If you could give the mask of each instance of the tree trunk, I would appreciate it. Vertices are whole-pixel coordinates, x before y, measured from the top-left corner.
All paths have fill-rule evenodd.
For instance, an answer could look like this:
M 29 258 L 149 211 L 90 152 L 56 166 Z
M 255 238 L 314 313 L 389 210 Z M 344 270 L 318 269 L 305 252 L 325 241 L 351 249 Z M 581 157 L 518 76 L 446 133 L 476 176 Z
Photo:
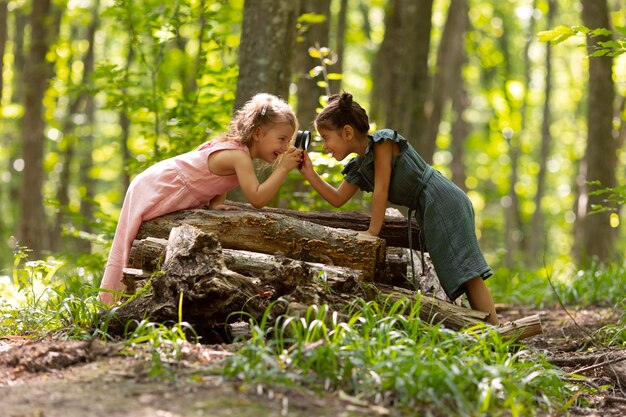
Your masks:
M 313 262 L 319 262 L 361 270 L 365 279 L 371 281 L 383 271 L 385 255 L 385 241 L 375 237 L 357 234 L 351 231 L 329 228 L 282 215 L 265 212 L 239 211 L 220 211 L 195 209 L 175 212 L 144 222 L 138 232 L 137 239 L 149 237 L 164 238 L 168 237 L 171 229 L 182 224 L 192 225 L 207 233 L 214 233 L 224 248 L 272 254 L 279 252 L 290 258 Z
M 24 34 L 26 30 L 28 19 L 24 12 L 24 7 L 18 7 L 11 13 L 14 17 L 14 34 L 13 39 L 14 45 L 13 50 L 14 58 L 14 62 L 12 66 L 13 74 L 12 96 L 10 102 L 15 103 L 23 102 L 23 96 L 24 92 L 23 85 L 26 55 Z
M 326 19 L 320 22 L 312 23 L 307 22 L 301 23 L 301 31 L 296 48 L 295 64 L 297 79 L 297 117 L 302 129 L 311 130 L 316 116 L 316 109 L 319 105 L 319 97 L 326 94 L 326 89 L 318 86 L 318 82 L 323 78 L 318 75 L 313 77 L 309 76 L 309 71 L 320 64 L 319 58 L 312 58 L 309 54 L 309 48 L 329 47 L 330 0 L 300 0 L 300 15 L 307 14 L 323 15 Z
M 612 128 L 614 109 L 615 90 L 612 77 L 613 58 L 609 56 L 589 57 L 589 81 L 587 111 L 588 131 L 587 145 L 585 155 L 587 166 L 586 183 L 596 181 L 601 184 L 595 188 L 611 188 L 616 186 L 616 166 L 617 162 L 616 147 L 616 140 L 612 135 Z M 615 244 L 616 230 L 610 226 L 610 213 L 589 214 L 594 205 L 608 205 L 604 201 L 604 196 L 592 195 L 588 194 L 585 217 L 583 221 L 583 251 L 580 255 L 584 265 L 594 257 L 603 262 L 609 262 L 615 254 Z M 599 28 L 609 28 L 607 0 L 583 0 L 582 18 L 584 25 L 592 29 Z M 587 47 L 590 54 L 596 50 L 599 42 L 609 41 L 611 37 L 601 36 L 593 37 L 589 36 L 587 40 Z
M 345 36 L 347 20 L 348 0 L 340 0 L 340 10 L 337 19 L 335 38 L 335 45 L 334 49 L 337 59 L 335 65 L 331 68 L 331 72 L 343 74 L 343 65 L 345 45 Z M 330 81 L 330 91 L 333 93 L 340 93 L 341 91 L 342 79 Z
M 385 20 L 385 35 L 373 65 L 373 84 L 371 104 L 371 119 L 381 127 L 387 127 L 395 129 L 409 139 L 418 152 L 423 152 L 424 148 L 421 140 L 423 129 L 425 125 L 424 104 L 428 95 L 429 78 L 428 73 L 428 57 L 430 42 L 432 0 L 417 1 L 411 0 L 394 0 L 388 8 Z M 407 53 L 407 45 L 411 45 L 411 53 Z
M 292 0 L 245 0 L 244 5 L 241 39 L 239 49 L 239 73 L 235 104 L 235 109 L 239 108 L 255 94 L 261 92 L 271 93 L 288 100 L 292 71 L 293 52 L 295 45 L 297 14 L 297 3 Z
M 2 107 L 3 85 L 4 81 L 3 73 L 4 71 L 4 58 L 5 50 L 8 39 L 8 0 L 0 0 L 0 110 Z
M 453 90 L 452 84 L 456 74 L 462 64 L 464 47 L 464 37 L 468 24 L 468 7 L 467 0 L 452 0 L 448 9 L 448 15 L 439 47 L 433 85 L 428 106 L 427 125 L 423 138 L 423 147 L 421 155 L 426 161 L 432 161 L 436 147 L 436 142 L 440 123 L 442 119 L 446 104 Z
M 49 69 L 45 56 L 51 42 L 46 21 L 50 13 L 51 4 L 50 0 L 34 0 L 30 19 L 31 37 L 31 43 L 25 68 L 24 81 L 23 152 L 24 166 L 21 195 L 20 244 L 30 248 L 34 257 L 39 257 L 48 244 L 47 240 L 44 214 L 43 195 L 43 176 L 44 129 L 43 100 L 48 85 Z
M 546 55 L 545 60 L 546 70 L 544 96 L 543 117 L 541 131 L 541 142 L 539 162 L 539 171 L 537 177 L 537 189 L 534 201 L 535 203 L 535 212 L 533 213 L 532 224 L 527 253 L 527 265 L 537 267 L 540 263 L 540 256 L 545 249 L 545 234 L 544 215 L 542 207 L 542 200 L 545 193 L 545 188 L 547 168 L 547 163 L 550 152 L 552 138 L 550 133 L 551 113 L 552 77 L 551 46 L 548 41 L 546 44 Z M 557 4 L 556 0 L 550 0 L 547 18 L 547 27 L 552 29 Z

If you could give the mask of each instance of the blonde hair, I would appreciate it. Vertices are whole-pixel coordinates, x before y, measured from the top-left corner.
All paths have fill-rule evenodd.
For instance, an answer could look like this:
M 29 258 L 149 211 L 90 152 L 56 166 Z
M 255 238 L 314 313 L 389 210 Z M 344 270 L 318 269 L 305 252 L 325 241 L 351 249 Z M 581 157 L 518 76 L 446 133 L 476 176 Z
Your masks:
M 252 143 L 252 136 L 257 127 L 273 124 L 289 123 L 294 130 L 294 135 L 298 125 L 296 116 L 290 105 L 282 99 L 274 95 L 266 93 L 258 93 L 243 105 L 235 114 L 229 125 L 229 130 L 224 139 L 237 140 L 249 147 Z

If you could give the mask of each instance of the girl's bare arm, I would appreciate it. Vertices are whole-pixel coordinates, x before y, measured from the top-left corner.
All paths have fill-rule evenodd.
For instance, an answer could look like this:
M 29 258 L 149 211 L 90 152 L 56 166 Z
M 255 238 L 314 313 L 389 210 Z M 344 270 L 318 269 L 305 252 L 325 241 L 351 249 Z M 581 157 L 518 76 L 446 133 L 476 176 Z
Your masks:
M 231 155 L 233 167 L 238 179 L 243 193 L 252 206 L 256 208 L 260 208 L 264 206 L 275 196 L 286 177 L 289 171 L 297 167 L 300 160 L 300 151 L 294 148 L 290 148 L 282 157 L 281 161 L 268 178 L 263 183 L 259 183 L 252 161 L 245 153 L 239 153 Z
M 313 168 L 312 163 L 306 152 L 304 152 L 304 160 L 303 167 L 301 171 L 311 185 L 320 195 L 323 198 L 334 207 L 340 207 L 344 204 L 355 194 L 359 187 L 344 180 L 337 189 L 323 179 Z
M 392 166 L 394 146 L 394 142 L 388 140 L 381 143 L 375 144 L 373 149 L 374 153 L 374 166 L 375 174 L 371 210 L 371 218 L 368 233 L 376 236 L 379 234 L 384 222 L 385 212 L 387 205 L 388 196 L 392 170 Z

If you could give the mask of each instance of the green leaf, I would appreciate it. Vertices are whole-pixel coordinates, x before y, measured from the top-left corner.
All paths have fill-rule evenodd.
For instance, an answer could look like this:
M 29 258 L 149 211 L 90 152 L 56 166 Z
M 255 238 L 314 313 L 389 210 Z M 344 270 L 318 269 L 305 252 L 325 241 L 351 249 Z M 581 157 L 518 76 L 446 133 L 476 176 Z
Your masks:
M 328 79 L 331 80 L 341 80 L 343 77 L 341 73 L 329 73 L 327 76 Z
M 555 28 L 551 30 L 544 31 L 538 32 L 538 39 L 542 42 L 546 42 L 550 41 L 554 44 L 560 43 L 577 34 L 577 31 L 570 27 L 560 25 Z

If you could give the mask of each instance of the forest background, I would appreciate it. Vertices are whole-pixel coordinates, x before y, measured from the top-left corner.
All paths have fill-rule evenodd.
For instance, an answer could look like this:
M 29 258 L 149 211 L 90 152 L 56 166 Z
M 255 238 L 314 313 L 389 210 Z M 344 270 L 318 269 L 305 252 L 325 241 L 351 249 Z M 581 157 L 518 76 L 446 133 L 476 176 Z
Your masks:
M 49 269 L 63 269 L 61 286 L 73 280 L 98 286 L 128 181 L 154 162 L 189 150 L 225 131 L 233 111 L 256 92 L 265 91 L 287 98 L 296 111 L 302 128 L 312 129 L 311 122 L 329 94 L 346 90 L 367 108 L 375 128 L 392 127 L 407 138 L 427 160 L 466 191 L 474 204 L 480 243 L 491 265 L 498 271 L 491 283 L 511 292 L 531 275 L 537 279 L 553 274 L 565 279 L 595 262 L 621 264 L 626 238 L 620 231 L 624 157 L 626 76 L 623 53 L 626 21 L 626 8 L 623 0 L 386 0 L 228 0 L 117 0 L 0 0 L 0 266 L 1 286 L 10 285 L 11 270 L 26 259 L 39 260 Z M 272 205 L 302 210 L 330 210 L 295 171 L 291 173 Z M 317 141 L 310 152 L 319 172 L 339 184 L 341 164 L 323 154 Z M 363 195 L 345 208 L 368 211 L 369 195 Z M 538 270 L 537 274 L 520 274 L 520 270 Z M 591 214 L 599 205 L 609 210 Z M 614 193 L 593 193 L 609 187 Z

